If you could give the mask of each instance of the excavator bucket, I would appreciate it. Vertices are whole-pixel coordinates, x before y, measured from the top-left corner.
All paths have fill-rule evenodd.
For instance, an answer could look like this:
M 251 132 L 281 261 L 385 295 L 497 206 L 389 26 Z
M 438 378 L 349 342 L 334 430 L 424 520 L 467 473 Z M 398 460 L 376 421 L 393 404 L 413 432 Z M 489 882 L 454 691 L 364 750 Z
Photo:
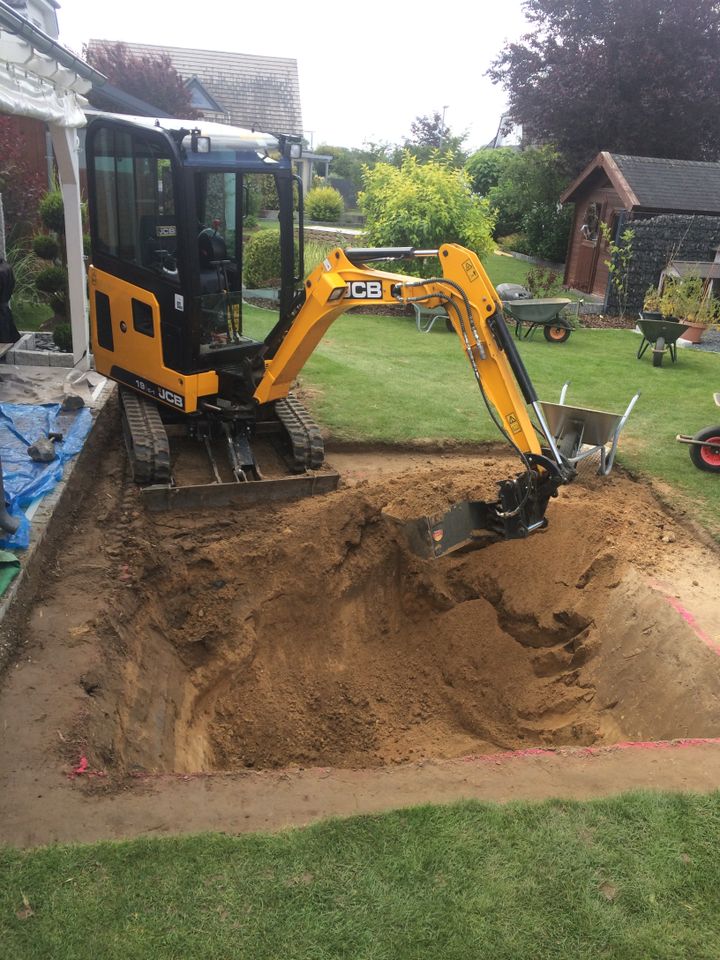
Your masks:
M 556 495 L 557 485 L 550 477 L 541 478 L 534 470 L 499 484 L 499 496 L 497 501 L 459 501 L 445 513 L 400 523 L 402 532 L 412 552 L 426 559 L 436 559 L 461 549 L 478 549 L 501 540 L 526 538 L 530 533 L 546 528 L 545 512 L 549 498 Z
M 481 501 L 463 501 L 456 504 L 444 514 L 433 517 L 422 517 L 402 524 L 402 531 L 412 552 L 425 559 L 436 559 L 452 552 L 468 547 L 479 548 L 500 540 L 500 535 L 488 527 L 489 516 L 488 505 Z

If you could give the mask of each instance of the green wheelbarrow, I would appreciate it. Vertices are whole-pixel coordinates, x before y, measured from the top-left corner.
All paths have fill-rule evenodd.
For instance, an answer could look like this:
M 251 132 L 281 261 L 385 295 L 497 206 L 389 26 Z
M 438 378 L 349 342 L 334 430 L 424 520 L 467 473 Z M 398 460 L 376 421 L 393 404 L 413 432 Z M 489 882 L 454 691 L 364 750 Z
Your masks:
M 542 328 L 545 339 L 552 343 L 564 343 L 569 337 L 573 328 L 564 312 L 572 301 L 567 298 L 540 298 L 536 299 L 519 299 L 502 301 L 504 310 L 515 322 L 515 334 L 518 339 L 529 339 L 538 328 Z
M 661 368 L 666 348 L 674 364 L 677 359 L 677 351 L 676 342 L 687 329 L 687 325 L 675 320 L 639 318 L 637 324 L 642 334 L 642 339 L 636 358 L 641 359 L 649 347 L 652 346 L 652 366 Z

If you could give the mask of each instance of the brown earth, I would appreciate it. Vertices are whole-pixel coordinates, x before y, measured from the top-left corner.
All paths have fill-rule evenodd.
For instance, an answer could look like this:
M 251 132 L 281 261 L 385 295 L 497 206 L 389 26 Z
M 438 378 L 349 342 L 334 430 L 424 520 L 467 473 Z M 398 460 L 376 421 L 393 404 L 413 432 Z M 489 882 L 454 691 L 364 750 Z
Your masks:
M 389 803 L 397 803 L 397 787 L 366 770 L 404 764 L 403 782 L 429 761 L 531 747 L 568 747 L 720 736 L 720 608 L 716 552 L 666 512 L 647 486 L 618 475 L 607 480 L 588 477 L 565 490 L 550 507 L 548 532 L 432 563 L 409 553 L 396 519 L 442 509 L 460 497 L 492 495 L 494 481 L 515 471 L 515 463 L 498 456 L 378 451 L 330 454 L 346 481 L 338 493 L 294 504 L 199 514 L 147 514 L 124 476 L 121 454 L 110 451 L 86 497 L 80 521 L 29 616 L 24 646 L 0 696 L 0 763 L 8 808 L 0 839 L 28 843 L 79 835 L 122 835 L 147 829 L 147 786 L 156 792 L 154 807 L 168 832 L 184 828 L 174 780 L 155 779 L 159 774 L 280 769 L 282 778 L 298 777 L 298 820 L 308 815 L 299 767 L 362 768 L 351 776 L 373 782 L 371 809 L 381 808 L 384 782 Z M 218 825 L 251 781 L 216 780 L 213 820 L 194 820 L 195 829 Z M 265 798 L 249 828 L 276 822 Z M 84 756 L 89 769 L 70 783 L 65 774 Z M 438 798 L 446 799 L 442 768 L 435 779 Z M 262 797 L 269 774 L 254 774 Z M 139 818 L 120 812 L 136 807 L 146 810 Z M 427 783 L 420 798 L 433 799 Z

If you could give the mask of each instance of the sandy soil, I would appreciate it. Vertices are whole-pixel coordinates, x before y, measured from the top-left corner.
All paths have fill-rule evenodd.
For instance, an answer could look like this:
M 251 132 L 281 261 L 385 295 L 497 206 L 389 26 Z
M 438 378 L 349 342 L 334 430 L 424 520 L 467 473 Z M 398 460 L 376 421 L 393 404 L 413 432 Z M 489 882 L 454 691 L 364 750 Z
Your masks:
M 82 506 L 82 517 L 29 615 L 25 643 L 0 693 L 0 840 L 19 844 L 213 828 L 239 830 L 306 822 L 316 816 L 468 795 L 494 797 L 594 794 L 639 784 L 705 788 L 720 783 L 720 746 L 711 742 L 659 750 L 605 749 L 619 742 L 720 736 L 720 593 L 717 552 L 662 509 L 647 486 L 619 476 L 577 482 L 550 505 L 548 532 L 431 563 L 409 553 L 394 518 L 439 510 L 461 497 L 492 495 L 494 481 L 516 469 L 510 460 L 480 455 L 334 451 L 329 458 L 345 479 L 338 493 L 296 504 L 194 515 L 145 513 L 125 476 L 121 453 L 111 450 Z M 568 749 L 557 755 L 527 753 L 536 747 Z M 510 763 L 503 751 L 519 751 Z

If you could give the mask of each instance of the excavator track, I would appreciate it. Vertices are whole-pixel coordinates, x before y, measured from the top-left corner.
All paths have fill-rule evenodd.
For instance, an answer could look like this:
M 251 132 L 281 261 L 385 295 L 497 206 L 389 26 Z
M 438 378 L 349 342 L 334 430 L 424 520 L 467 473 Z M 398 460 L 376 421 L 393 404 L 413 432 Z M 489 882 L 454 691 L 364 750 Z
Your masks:
M 301 402 L 290 393 L 286 398 L 275 402 L 275 412 L 285 430 L 291 449 L 291 455 L 287 457 L 289 467 L 292 472 L 301 473 L 307 470 L 318 470 L 324 462 L 324 444 L 320 429 Z
M 153 402 L 129 390 L 121 389 L 121 393 L 123 433 L 134 481 L 139 484 L 169 483 L 171 479 L 169 441 L 157 407 Z

